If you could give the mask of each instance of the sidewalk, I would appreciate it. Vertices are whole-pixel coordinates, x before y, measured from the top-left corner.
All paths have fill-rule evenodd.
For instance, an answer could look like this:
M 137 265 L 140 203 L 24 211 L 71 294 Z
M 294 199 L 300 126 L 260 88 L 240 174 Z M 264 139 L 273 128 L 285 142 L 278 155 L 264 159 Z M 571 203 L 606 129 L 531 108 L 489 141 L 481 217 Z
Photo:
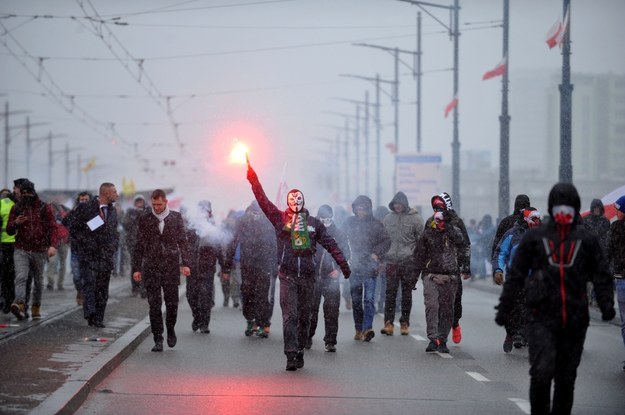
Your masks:
M 76 293 L 70 280 L 61 291 L 44 289 L 42 301 L 42 319 L 18 321 L 12 314 L 1 314 L 0 323 L 10 327 L 0 328 L 0 354 L 4 362 L 2 378 L 0 382 L 0 413 L 20 414 L 29 413 L 39 406 L 46 409 L 38 413 L 71 413 L 72 409 L 66 404 L 88 396 L 79 394 L 101 380 L 98 375 L 105 376 L 123 360 L 146 335 L 149 324 L 139 324 L 149 313 L 146 299 L 130 297 L 130 278 L 113 277 L 110 282 L 109 299 L 104 322 L 107 328 L 101 329 L 89 327 L 83 317 L 82 307 L 77 305 L 75 299 Z M 70 393 L 66 392 L 71 385 L 78 386 Z M 145 333 L 139 330 L 143 326 Z

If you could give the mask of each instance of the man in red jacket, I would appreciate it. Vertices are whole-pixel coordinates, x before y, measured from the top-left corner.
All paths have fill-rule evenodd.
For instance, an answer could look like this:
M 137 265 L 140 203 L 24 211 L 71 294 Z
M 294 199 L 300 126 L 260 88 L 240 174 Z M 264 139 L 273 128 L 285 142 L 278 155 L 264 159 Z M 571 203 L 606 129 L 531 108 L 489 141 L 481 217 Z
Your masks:
M 56 256 L 56 224 L 51 207 L 40 200 L 35 190 L 34 184 L 29 179 L 16 179 L 14 183 L 14 193 L 17 198 L 17 202 L 11 209 L 7 226 L 7 234 L 16 236 L 14 256 L 15 276 L 15 299 L 11 307 L 11 311 L 20 321 L 28 317 L 28 304 L 30 296 L 28 280 L 32 280 L 33 284 L 32 318 L 36 319 L 41 317 L 40 311 L 42 292 L 44 264 L 48 257 Z

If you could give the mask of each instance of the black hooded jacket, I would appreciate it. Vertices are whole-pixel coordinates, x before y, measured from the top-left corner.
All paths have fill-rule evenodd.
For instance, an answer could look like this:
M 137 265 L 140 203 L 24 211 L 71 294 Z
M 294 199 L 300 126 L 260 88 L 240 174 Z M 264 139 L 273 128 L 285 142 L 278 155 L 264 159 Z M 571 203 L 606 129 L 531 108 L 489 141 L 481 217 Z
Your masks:
M 583 223 L 586 228 L 597 237 L 604 253 L 607 254 L 609 233 L 610 227 L 610 222 L 604 215 L 605 210 L 602 201 L 599 199 L 593 199 L 590 206 L 590 213 L 584 218 Z M 598 207 L 600 210 L 600 215 L 595 215 L 593 211 Z
M 515 197 L 514 210 L 512 214 L 504 218 L 499 224 L 495 233 L 495 236 L 491 248 L 491 259 L 493 259 L 494 252 L 505 233 L 514 226 L 515 222 L 523 220 L 522 210 L 530 207 L 530 200 L 528 196 L 524 194 L 520 194 Z
M 610 319 L 614 316 L 612 279 L 608 269 L 607 261 L 600 248 L 597 239 L 585 227 L 578 224 L 578 214 L 572 225 L 560 225 L 553 221 L 528 230 L 520 242 L 511 264 L 509 276 L 504 285 L 498 308 L 497 322 L 505 321 L 510 315 L 518 292 L 525 287 L 528 312 L 528 322 L 538 321 L 551 329 L 567 328 L 580 329 L 589 325 L 588 303 L 586 281 L 593 282 L 598 303 L 604 319 Z M 552 188 L 548 201 L 549 214 L 552 215 L 552 207 L 559 205 L 572 206 L 579 214 L 580 200 L 577 191 L 573 185 L 568 183 L 559 183 Z
M 350 244 L 352 257 L 351 262 L 351 267 L 353 271 L 363 276 L 375 276 L 378 272 L 379 262 L 370 256 L 374 253 L 378 258 L 382 258 L 390 248 L 391 244 L 391 240 L 382 223 L 373 216 L 371 198 L 361 195 L 356 198 L 352 204 L 352 210 L 355 212 L 357 206 L 363 206 L 367 215 L 362 219 L 354 215 L 347 218 L 343 226 L 342 231 L 346 234 Z

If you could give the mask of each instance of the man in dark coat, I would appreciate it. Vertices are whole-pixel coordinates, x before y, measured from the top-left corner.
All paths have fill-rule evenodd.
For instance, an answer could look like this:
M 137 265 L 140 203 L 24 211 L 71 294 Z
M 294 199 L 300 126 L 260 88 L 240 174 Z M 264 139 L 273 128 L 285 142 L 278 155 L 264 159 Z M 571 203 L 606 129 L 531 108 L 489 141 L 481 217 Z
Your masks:
M 132 269 L 134 281 L 143 281 L 146 289 L 149 308 L 149 314 L 152 332 L 155 344 L 151 351 L 158 352 L 163 352 L 163 318 L 161 309 L 164 298 L 166 310 L 165 323 L 167 330 L 167 345 L 172 348 L 178 343 L 174 328 L 176 323 L 179 298 L 180 273 L 187 277 L 191 275 L 190 265 L 190 258 L 183 220 L 180 213 L 169 210 L 165 192 L 160 189 L 155 189 L 151 196 L 152 212 L 140 216 L 137 231 L 137 242 L 133 255 Z
M 494 239 L 491 246 L 490 253 L 490 259 L 492 260 L 493 255 L 501 239 L 506 232 L 513 227 L 516 222 L 521 222 L 523 219 L 523 215 L 522 211 L 530 207 L 530 200 L 528 196 L 524 194 L 520 194 L 515 197 L 514 208 L 512 214 L 502 219 L 497 228 Z
M 137 240 L 137 232 L 138 220 L 140 216 L 151 209 L 146 204 L 144 196 L 138 193 L 133 200 L 133 206 L 126 211 L 122 219 L 122 225 L 126 235 L 125 238 L 125 242 L 131 258 L 130 260 L 132 264 L 132 256 Z M 136 282 L 132 277 L 132 271 L 130 276 L 131 284 L 131 293 L 134 298 L 138 295 L 145 299 L 146 295 L 144 286 L 140 283 Z
M 606 259 L 595 236 L 579 224 L 580 199 L 576 189 L 571 183 L 558 183 L 551 189 L 548 199 L 548 210 L 552 220 L 542 226 L 528 230 L 519 244 L 512 261 L 508 278 L 504 284 L 495 321 L 500 325 L 505 325 L 511 317 L 517 293 L 524 287 L 526 291 L 526 305 L 529 311 L 526 332 L 529 348 L 530 374 L 530 399 L 532 414 L 570 414 L 572 406 L 577 369 L 581 359 L 589 319 L 588 300 L 586 294 L 586 283 L 589 279 L 594 285 L 603 321 L 614 319 L 613 284 Z M 554 385 L 553 403 L 551 397 L 552 381 Z
M 217 263 L 219 263 L 223 275 L 228 275 L 231 268 L 231 262 L 224 264 L 224 255 L 222 254 L 220 232 L 216 226 L 212 217 L 212 204 L 206 200 L 201 200 L 197 206 L 197 217 L 191 222 L 186 214 L 186 233 L 191 260 L 189 267 L 193 270 L 193 274 L 187 278 L 187 286 L 186 297 L 192 312 L 192 328 L 193 332 L 199 331 L 204 334 L 210 334 L 209 327 L 214 300 L 214 278 L 216 271 Z
M 433 197 L 431 201 L 434 212 L 441 212 L 446 225 L 454 226 L 458 228 L 461 234 L 463 247 L 456 251 L 458 265 L 461 278 L 458 277 L 453 310 L 454 316 L 452 326 L 452 339 L 454 343 L 460 343 L 462 338 L 462 329 L 459 322 L 462 316 L 463 309 L 462 306 L 462 299 L 463 289 L 462 280 L 471 278 L 471 266 L 470 262 L 471 256 L 471 242 L 464 223 L 454 210 L 451 198 L 448 193 L 444 192 Z M 428 220 L 426 227 L 430 224 Z
M 277 247 L 274 227 L 265 216 L 255 199 L 246 210 L 244 215 L 237 221 L 234 238 L 228 249 L 228 257 L 233 258 L 238 250 L 240 259 L 242 312 L 247 324 L 245 331 L 245 336 L 250 336 L 255 333 L 262 338 L 267 338 L 269 334 L 269 292 L 272 275 L 277 275 Z M 230 258 L 227 262 L 233 261 Z
M 323 247 L 319 246 L 315 255 L 316 269 L 316 278 L 313 305 L 311 316 L 311 324 L 306 349 L 312 348 L 312 340 L 316 331 L 318 321 L 321 298 L 324 298 L 323 308 L 325 332 L 324 340 L 326 352 L 336 352 L 340 299 L 340 269 L 336 263 Z M 337 228 L 333 221 L 333 209 L 328 205 L 323 205 L 318 209 L 317 217 L 324 225 L 331 236 L 335 239 L 346 258 L 350 258 L 351 253 L 348 240 L 342 231 Z
M 292 189 L 287 194 L 287 209 L 281 212 L 267 197 L 256 173 L 248 162 L 247 178 L 250 183 L 255 197 L 261 209 L 274 227 L 276 235 L 279 239 L 278 246 L 280 289 L 280 304 L 282 309 L 283 323 L 284 352 L 287 357 L 286 370 L 291 371 L 304 368 L 304 347 L 308 339 L 315 275 L 314 257 L 317 243 L 321 244 L 332 256 L 341 269 L 346 279 L 351 275 L 350 268 L 335 240 L 328 234 L 324 225 L 304 208 L 304 196 L 300 190 Z
M 350 292 L 352 299 L 353 315 L 355 331 L 354 339 L 369 342 L 375 335 L 372 327 L 375 314 L 375 300 L 376 278 L 383 264 L 383 257 L 391 247 L 391 239 L 383 224 L 373 216 L 371 198 L 360 194 L 352 204 L 353 216 L 348 217 L 344 223 L 342 230 L 347 236 L 351 249 L 351 265 L 354 275 L 350 283 Z
M 101 328 L 105 327 L 103 323 L 104 315 L 108 299 L 108 292 L 111 273 L 114 268 L 114 256 L 118 248 L 119 243 L 118 222 L 117 213 L 113 203 L 117 201 L 118 195 L 114 183 L 102 183 L 99 189 L 99 195 L 89 201 L 78 205 L 68 224 L 71 237 L 76 241 L 75 247 L 79 256 L 79 271 L 81 276 L 83 295 L 83 307 L 84 317 L 90 326 Z

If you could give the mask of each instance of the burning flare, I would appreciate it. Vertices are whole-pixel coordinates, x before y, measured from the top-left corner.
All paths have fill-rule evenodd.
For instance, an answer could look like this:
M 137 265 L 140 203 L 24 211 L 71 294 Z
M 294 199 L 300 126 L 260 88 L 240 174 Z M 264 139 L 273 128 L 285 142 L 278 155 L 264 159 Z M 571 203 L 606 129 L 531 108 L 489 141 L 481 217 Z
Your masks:
M 247 146 L 242 142 L 237 139 L 234 139 L 234 143 L 229 156 L 229 161 L 234 164 L 247 164 L 247 155 L 249 150 Z

